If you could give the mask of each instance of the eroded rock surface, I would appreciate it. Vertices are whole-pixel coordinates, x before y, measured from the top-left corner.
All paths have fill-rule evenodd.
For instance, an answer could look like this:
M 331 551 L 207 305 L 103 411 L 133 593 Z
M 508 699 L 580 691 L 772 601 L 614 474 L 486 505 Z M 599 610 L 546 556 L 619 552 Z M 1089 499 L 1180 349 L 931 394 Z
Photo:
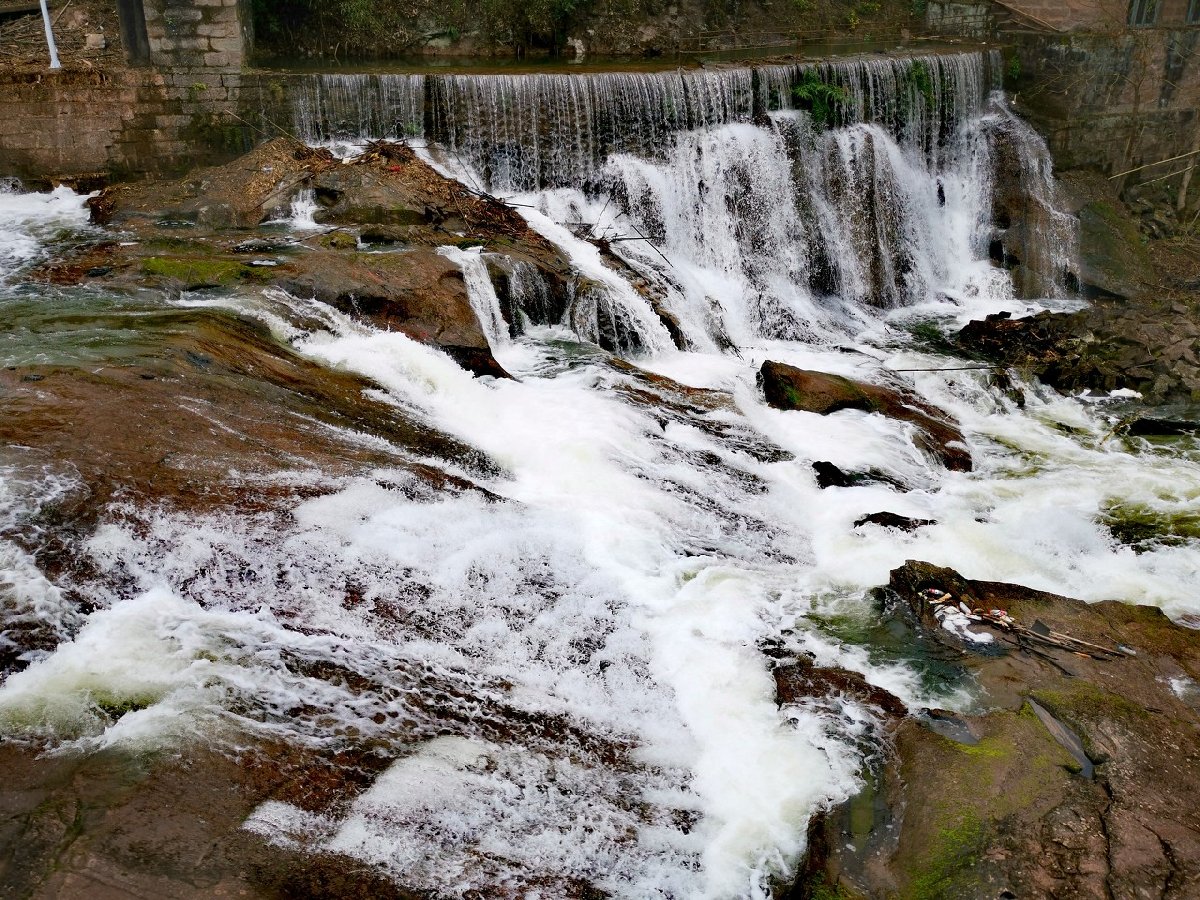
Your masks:
M 257 291 L 274 285 L 304 299 L 316 299 L 383 327 L 441 348 L 475 374 L 504 376 L 469 297 L 460 267 L 438 251 L 438 247 L 479 248 L 502 302 L 509 301 L 508 318 L 518 330 L 525 319 L 545 325 L 562 321 L 575 276 L 559 249 L 532 230 L 512 207 L 440 175 L 402 144 L 377 143 L 352 160 L 340 161 L 328 153 L 280 138 L 227 165 L 202 170 L 179 182 L 118 185 L 90 200 L 94 221 L 139 239 L 135 243 L 110 241 L 44 267 L 33 276 L 62 284 L 95 279 L 113 289 L 134 288 L 145 283 L 170 289 L 241 288 Z M 334 230 L 304 238 L 290 237 L 270 222 L 290 218 L 293 201 L 307 190 L 316 205 L 313 219 Z M 512 284 L 515 271 L 537 283 L 537 302 L 521 306 Z

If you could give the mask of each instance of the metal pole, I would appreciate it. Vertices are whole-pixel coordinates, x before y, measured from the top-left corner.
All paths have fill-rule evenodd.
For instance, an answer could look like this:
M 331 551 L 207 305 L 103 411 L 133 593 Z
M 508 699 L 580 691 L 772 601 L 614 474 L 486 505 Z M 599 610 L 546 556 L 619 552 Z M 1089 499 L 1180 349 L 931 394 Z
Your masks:
M 61 67 L 53 34 L 51 21 L 46 0 L 40 0 L 41 10 L 44 22 L 46 39 L 50 57 L 50 69 L 60 69 Z

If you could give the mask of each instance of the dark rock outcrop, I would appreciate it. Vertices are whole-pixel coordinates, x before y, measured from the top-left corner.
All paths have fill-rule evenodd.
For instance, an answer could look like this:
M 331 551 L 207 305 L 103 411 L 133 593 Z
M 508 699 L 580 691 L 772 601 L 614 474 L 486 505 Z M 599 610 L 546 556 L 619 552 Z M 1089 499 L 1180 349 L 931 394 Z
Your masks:
M 886 484 L 901 491 L 908 491 L 910 487 L 892 476 L 875 470 L 864 472 L 846 472 L 829 461 L 815 461 L 812 466 L 818 485 L 822 489 L 834 487 L 854 487 L 872 484 Z
M 1149 404 L 1192 400 L 1200 396 L 1200 327 L 1195 300 L 1132 301 L 1112 297 L 1097 300 L 1091 308 L 1073 313 L 1044 313 L 1016 319 L 1001 315 L 971 322 L 957 335 L 958 345 L 970 354 L 1022 370 L 1063 391 L 1132 389 L 1141 393 Z
M 1072 172 L 1062 178 L 1062 200 L 1079 218 L 1079 249 L 1077 289 L 1092 302 L 1090 307 L 1072 313 L 1044 313 L 1016 320 L 1002 315 L 971 323 L 957 335 L 957 345 L 966 352 L 1019 370 L 1063 391 L 1131 389 L 1141 393 L 1148 405 L 1194 402 L 1200 395 L 1200 314 L 1195 281 L 1195 245 L 1185 241 L 1145 243 L 1135 218 L 1114 191 L 1113 182 L 1096 173 Z
M 799 703 L 807 699 L 824 699 L 830 697 L 842 697 L 852 699 L 879 710 L 886 718 L 897 719 L 906 716 L 908 711 L 903 702 L 886 690 L 871 684 L 859 673 L 840 668 L 818 666 L 805 658 L 778 665 L 773 671 L 776 688 L 776 701 L 780 706 Z
M 779 362 L 765 361 L 761 367 L 760 378 L 766 402 L 777 409 L 805 411 L 825 415 L 847 409 L 882 414 L 917 426 L 916 444 L 951 470 L 969 471 L 974 467 L 971 454 L 960 429 L 941 411 L 933 407 L 906 388 L 870 384 L 831 374 L 799 369 Z
M 853 527 L 858 528 L 868 524 L 902 531 L 911 532 L 923 527 L 936 524 L 934 520 L 903 516 L 892 512 L 883 511 L 864 516 L 854 522 Z

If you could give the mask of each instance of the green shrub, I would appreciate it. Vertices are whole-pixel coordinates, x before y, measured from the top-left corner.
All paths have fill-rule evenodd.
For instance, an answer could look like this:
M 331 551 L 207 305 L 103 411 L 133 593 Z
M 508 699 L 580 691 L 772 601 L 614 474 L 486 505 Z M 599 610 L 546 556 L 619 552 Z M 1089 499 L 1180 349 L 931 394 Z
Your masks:
M 828 128 L 838 123 L 843 117 L 847 98 L 844 88 L 825 82 L 816 70 L 806 70 L 800 82 L 792 88 L 793 97 L 800 108 L 809 112 L 815 125 L 820 128 Z

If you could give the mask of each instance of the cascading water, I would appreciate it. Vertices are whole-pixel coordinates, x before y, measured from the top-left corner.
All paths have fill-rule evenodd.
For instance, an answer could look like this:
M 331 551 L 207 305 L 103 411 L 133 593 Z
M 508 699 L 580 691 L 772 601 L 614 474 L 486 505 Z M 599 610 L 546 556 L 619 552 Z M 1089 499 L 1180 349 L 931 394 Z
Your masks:
M 368 137 L 419 138 L 434 143 L 478 173 L 496 190 L 527 190 L 587 182 L 615 152 L 656 158 L 681 132 L 752 120 L 767 113 L 805 105 L 803 86 L 815 79 L 836 91 L 838 123 L 873 122 L 936 155 L 941 138 L 981 111 L 991 90 L 998 57 L 971 53 L 890 58 L 866 58 L 822 63 L 648 73 L 479 75 L 316 75 L 304 79 L 292 97 L 296 132 L 309 141 L 352 140 Z
M 1154 602 L 1175 615 L 1193 609 L 1194 544 L 1137 553 L 1114 544 L 1096 516 L 1111 504 L 1183 502 L 1200 495 L 1200 463 L 1167 450 L 1137 454 L 1105 442 L 1109 424 L 1095 410 L 1036 387 L 1018 411 L 973 371 L 919 373 L 916 387 L 961 420 L 978 464 L 974 474 L 944 472 L 914 447 L 904 424 L 852 411 L 827 418 L 766 408 L 753 380 L 763 358 L 864 378 L 882 370 L 951 368 L 910 342 L 905 326 L 1031 306 L 1015 298 L 1010 274 L 989 262 L 989 244 L 1019 225 L 994 221 L 998 157 L 1016 152 L 1026 193 L 1053 211 L 1045 149 L 994 92 L 987 55 L 954 55 L 658 74 L 306 77 L 296 95 L 296 129 L 310 141 L 419 136 L 431 161 L 464 179 L 510 195 L 532 226 L 564 250 L 573 270 L 567 296 L 557 299 L 530 263 L 456 245 L 441 252 L 459 266 L 494 354 L 517 379 L 474 379 L 437 350 L 277 290 L 161 299 L 168 309 L 232 311 L 259 321 L 312 362 L 368 376 L 378 399 L 481 451 L 494 469 L 441 459 L 451 482 L 474 480 L 486 490 L 431 490 L 402 470 L 289 475 L 308 492 L 287 510 L 196 513 L 127 504 L 86 539 L 88 611 L 64 612 L 60 588 L 28 578 L 0 583 L 25 617 L 54 619 L 43 650 L 28 652 L 19 629 L 5 635 L 30 664 L 0 686 L 0 729 L 60 748 L 155 748 L 198 739 L 231 748 L 275 740 L 316 755 L 351 755 L 370 783 L 317 809 L 273 799 L 258 806 L 245 827 L 285 849 L 347 857 L 430 896 L 585 897 L 762 898 L 795 867 L 811 813 L 854 792 L 877 718 L 861 702 L 835 698 L 777 708 L 764 643 L 860 672 L 913 705 L 968 705 L 969 692 L 925 676 L 919 662 L 860 643 L 876 612 L 865 594 L 906 558 L 921 557 L 985 577 L 1086 597 Z M 1032 261 L 1050 305 L 1070 253 L 1070 221 L 1048 214 L 1030 225 L 1054 252 Z M 886 473 L 896 483 L 821 491 L 810 472 L 813 460 Z M 0 262 L 29 255 L 56 220 L 48 213 L 0 238 Z M 851 525 L 879 508 L 937 521 L 912 536 Z M 0 504 L 27 503 L 24 482 L 0 468 Z M 597 343 L 636 355 L 639 370 L 611 358 Z M 246 484 L 276 483 L 252 473 L 234 473 Z M 1173 466 L 1169 491 L 1158 469 L 1164 458 Z
M 1071 221 L 1055 213 L 1046 153 L 1035 133 L 1013 116 L 993 86 L 997 55 L 970 53 L 708 71 L 585 75 L 311 76 L 295 95 L 295 126 L 309 141 L 414 135 L 452 172 L 537 207 L 554 223 L 587 223 L 591 234 L 621 240 L 619 253 L 667 287 L 666 307 L 678 318 L 692 347 L 769 337 L 812 339 L 835 321 L 853 320 L 862 307 L 908 307 L 942 296 L 967 304 L 982 293 L 989 304 L 1012 292 L 1012 280 L 987 262 L 989 244 L 1000 237 L 992 212 L 997 155 L 1020 169 L 1019 190 L 1044 214 L 1031 217 L 1021 235 L 1028 274 L 1020 286 L 1026 296 L 1055 296 L 1063 290 L 1073 238 Z M 627 330 L 646 318 L 641 302 L 589 284 L 584 292 L 601 301 L 600 311 L 575 304 L 571 325 L 609 318 Z M 648 332 L 621 347 L 660 346 L 662 335 Z M 737 296 L 715 297 L 714 285 L 733 287 Z M 588 274 L 603 285 L 602 266 Z M 672 261 L 664 267 L 658 244 Z

